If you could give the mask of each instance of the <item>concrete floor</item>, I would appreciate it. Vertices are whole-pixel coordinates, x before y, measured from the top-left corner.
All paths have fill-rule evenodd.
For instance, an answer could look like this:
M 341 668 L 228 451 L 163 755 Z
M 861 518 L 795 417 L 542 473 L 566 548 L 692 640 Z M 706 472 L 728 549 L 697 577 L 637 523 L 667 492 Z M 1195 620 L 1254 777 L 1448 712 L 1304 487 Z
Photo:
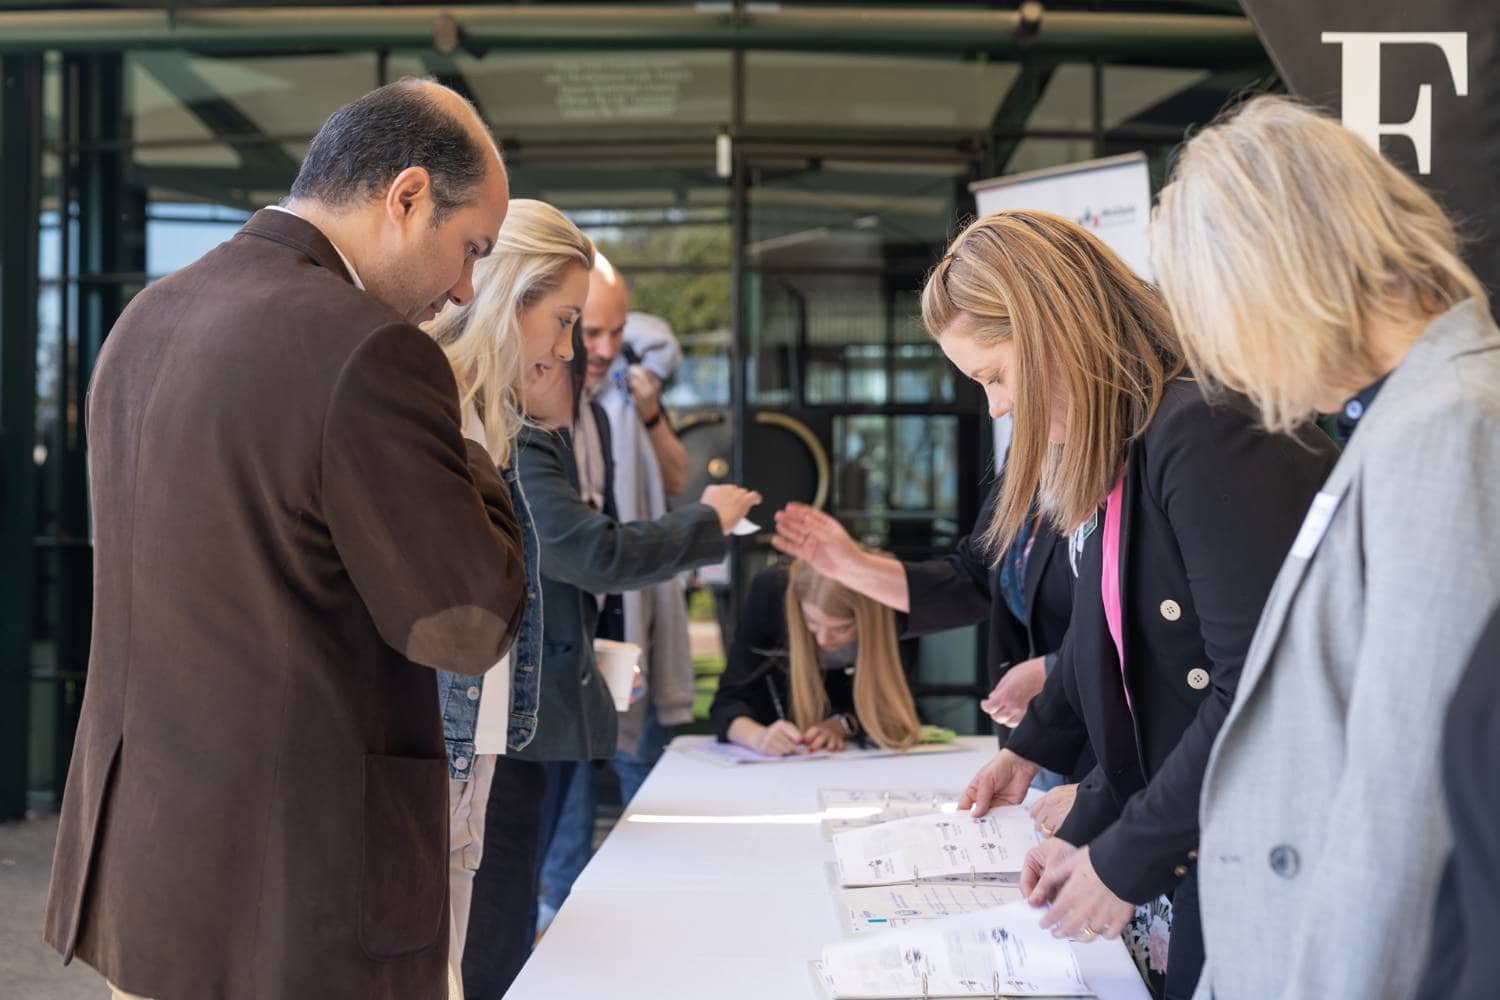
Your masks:
M 78 961 L 64 968 L 60 957 L 42 942 L 41 933 L 57 819 L 50 815 L 21 821 L 0 823 L 0 995 L 10 1000 L 107 1000 L 109 992 L 100 976 Z

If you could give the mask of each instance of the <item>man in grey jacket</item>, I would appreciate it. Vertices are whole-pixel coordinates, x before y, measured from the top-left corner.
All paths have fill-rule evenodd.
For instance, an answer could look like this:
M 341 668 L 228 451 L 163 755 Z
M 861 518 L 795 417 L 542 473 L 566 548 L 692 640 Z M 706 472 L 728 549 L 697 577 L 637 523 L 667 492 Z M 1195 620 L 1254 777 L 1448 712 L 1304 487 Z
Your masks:
M 628 311 L 628 290 L 623 278 L 602 255 L 597 255 L 583 318 L 583 336 L 588 355 L 586 391 L 607 413 L 613 445 L 615 501 L 620 521 L 656 519 L 667 512 L 665 498 L 682 490 L 689 460 L 666 416 L 660 398 L 662 386 L 681 360 L 681 352 L 669 326 L 657 317 Z M 670 727 L 691 722 L 694 685 L 684 592 L 681 581 L 675 578 L 658 586 L 623 594 L 625 640 L 642 645 L 646 696 L 620 717 L 619 748 L 615 761 L 626 803 L 633 797 L 671 737 Z

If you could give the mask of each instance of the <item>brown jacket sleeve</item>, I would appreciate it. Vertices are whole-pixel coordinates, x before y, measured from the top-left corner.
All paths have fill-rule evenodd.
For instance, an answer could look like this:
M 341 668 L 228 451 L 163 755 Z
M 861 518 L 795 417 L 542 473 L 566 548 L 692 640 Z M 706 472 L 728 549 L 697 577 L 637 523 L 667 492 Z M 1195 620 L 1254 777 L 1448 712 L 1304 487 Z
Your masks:
M 475 676 L 493 666 L 510 646 L 522 620 L 526 596 L 520 532 L 505 485 L 484 449 L 462 438 L 455 382 L 442 350 L 418 329 L 402 324 L 377 329 L 349 358 L 336 382 L 324 429 L 322 492 L 326 522 L 345 567 L 384 641 L 414 663 Z

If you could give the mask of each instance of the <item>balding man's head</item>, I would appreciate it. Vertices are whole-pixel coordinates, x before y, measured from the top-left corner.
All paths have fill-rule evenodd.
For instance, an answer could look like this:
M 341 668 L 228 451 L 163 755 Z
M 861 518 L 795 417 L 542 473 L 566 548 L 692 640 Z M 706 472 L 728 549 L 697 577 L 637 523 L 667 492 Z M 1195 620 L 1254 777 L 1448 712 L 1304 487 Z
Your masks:
M 587 354 L 587 384 L 592 390 L 602 382 L 621 347 L 628 308 L 628 291 L 623 277 L 602 254 L 596 253 L 594 267 L 591 272 L 589 295 L 582 315 L 583 339 Z
M 291 200 L 316 202 L 336 211 L 384 196 L 391 182 L 405 169 L 418 166 L 429 174 L 436 224 L 458 207 L 473 204 L 495 172 L 505 174 L 498 150 L 471 104 L 453 90 L 428 80 L 406 79 L 376 89 L 332 114 L 316 134 L 290 191 Z
M 472 267 L 495 246 L 509 203 L 508 183 L 497 148 L 471 105 L 454 91 L 430 81 L 408 79 L 379 88 L 333 113 L 314 139 L 291 191 L 288 207 L 314 222 L 352 261 L 367 290 L 414 323 L 429 319 L 450 302 L 465 303 L 473 296 Z

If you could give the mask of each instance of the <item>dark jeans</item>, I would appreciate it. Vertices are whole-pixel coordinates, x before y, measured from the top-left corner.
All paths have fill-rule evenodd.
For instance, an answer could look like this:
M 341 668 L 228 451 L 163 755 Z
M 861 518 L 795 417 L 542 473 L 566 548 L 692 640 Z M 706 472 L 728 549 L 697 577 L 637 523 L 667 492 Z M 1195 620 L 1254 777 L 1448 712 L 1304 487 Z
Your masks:
M 593 772 L 590 762 L 570 762 L 547 763 L 548 781 L 548 803 L 560 799 L 551 832 L 543 831 L 541 885 L 542 900 L 554 911 L 560 909 L 578 876 L 591 858 L 595 825 L 596 802 L 593 785 Z
M 649 705 L 642 723 L 640 736 L 635 755 L 617 751 L 613 763 L 619 778 L 623 805 L 628 807 L 637 792 L 661 757 L 673 737 L 672 731 L 660 723 L 654 705 Z
M 548 800 L 547 765 L 503 756 L 498 758 L 486 812 L 483 853 L 475 877 L 462 971 L 466 1000 L 501 1000 L 530 955 L 535 936 L 536 905 L 544 828 L 554 823 L 559 804 Z
M 1172 896 L 1172 921 L 1164 999 L 1169 1000 L 1191 1000 L 1203 968 L 1205 957 L 1200 915 L 1196 866 L 1178 885 Z

